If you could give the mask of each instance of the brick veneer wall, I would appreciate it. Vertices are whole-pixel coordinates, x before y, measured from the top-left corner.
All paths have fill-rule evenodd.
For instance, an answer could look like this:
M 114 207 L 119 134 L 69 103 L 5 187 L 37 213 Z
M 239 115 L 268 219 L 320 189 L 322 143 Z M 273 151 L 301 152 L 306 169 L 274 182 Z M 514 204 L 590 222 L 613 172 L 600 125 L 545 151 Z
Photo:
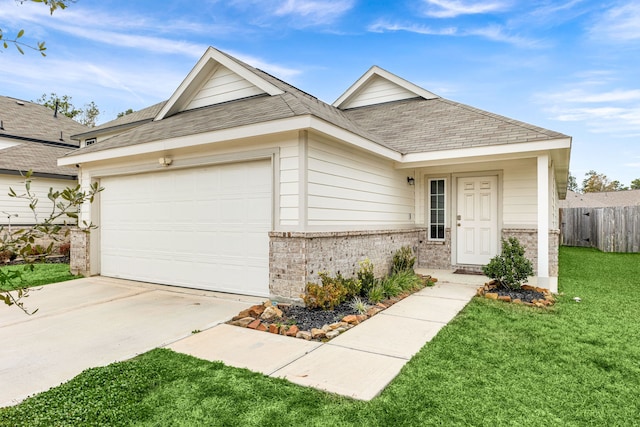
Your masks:
M 441 269 L 451 269 L 451 228 L 445 228 L 445 241 L 429 241 L 427 238 L 427 231 L 423 234 L 420 243 L 418 254 L 418 266 L 422 268 Z
M 270 291 L 272 295 L 289 300 L 299 300 L 307 282 L 319 283 L 318 272 L 327 271 L 333 275 L 339 273 L 346 277 L 353 277 L 359 269 L 359 262 L 367 258 L 373 263 L 377 277 L 387 274 L 391 268 L 393 254 L 403 246 L 410 246 L 415 253 L 419 253 L 420 239 L 425 235 L 426 229 L 402 230 L 323 232 L 270 232 Z
M 534 269 L 534 274 L 538 274 L 537 269 L 538 261 L 537 256 L 538 254 L 537 239 L 538 234 L 536 229 L 509 229 L 507 228 L 502 230 L 502 238 L 506 239 L 510 237 L 516 237 L 525 248 L 525 256 L 532 262 Z M 549 230 L 549 276 L 554 277 L 558 277 L 558 253 L 560 234 L 560 230 Z
M 90 234 L 79 229 L 72 229 L 70 236 L 71 247 L 70 258 L 70 271 L 74 274 L 81 274 L 85 276 L 90 276 L 90 263 L 89 250 Z

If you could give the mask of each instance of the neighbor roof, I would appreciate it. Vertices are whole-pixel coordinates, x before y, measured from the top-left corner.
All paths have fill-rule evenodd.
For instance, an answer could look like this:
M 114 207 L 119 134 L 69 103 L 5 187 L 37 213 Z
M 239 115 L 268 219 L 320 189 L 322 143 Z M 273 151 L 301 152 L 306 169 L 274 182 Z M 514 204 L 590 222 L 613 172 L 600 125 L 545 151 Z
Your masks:
M 57 167 L 57 158 L 61 157 L 73 149 L 78 148 L 78 141 L 71 139 L 71 135 L 87 130 L 87 127 L 61 114 L 54 118 L 54 112 L 48 107 L 38 104 L 9 97 L 0 96 L 0 119 L 2 123 L 0 130 L 0 139 L 9 142 L 11 146 L 0 149 L 0 170 L 18 172 L 24 172 L 30 169 L 41 174 L 59 175 L 69 177 L 77 175 L 77 169 L 73 167 Z
M 603 207 L 630 206 L 640 206 L 640 190 L 627 190 L 625 191 L 601 192 L 579 193 L 571 191 L 567 191 L 566 200 L 560 201 L 559 208 L 565 208 L 590 207 L 590 208 Z
M 72 155 L 89 153 L 172 138 L 260 123 L 299 116 L 311 115 L 401 154 L 536 141 L 564 138 L 568 136 L 444 99 L 423 90 L 413 90 L 413 85 L 399 78 L 393 79 L 393 84 L 405 84 L 404 88 L 417 93 L 414 98 L 344 110 L 326 103 L 270 75 L 220 51 L 210 48 L 194 69 L 201 67 L 208 54 L 229 64 L 229 59 L 254 75 L 279 89 L 282 93 L 259 95 L 180 112 L 165 117 L 162 113 L 175 110 L 173 105 L 161 105 L 158 117 L 153 121 L 149 120 L 150 112 L 140 126 L 71 153 Z M 107 132 L 119 124 L 117 120 L 96 130 Z M 389 73 L 374 66 L 375 73 L 383 76 Z M 190 80 L 185 80 L 179 90 L 185 90 Z M 174 93 L 171 100 L 175 100 L 179 97 Z

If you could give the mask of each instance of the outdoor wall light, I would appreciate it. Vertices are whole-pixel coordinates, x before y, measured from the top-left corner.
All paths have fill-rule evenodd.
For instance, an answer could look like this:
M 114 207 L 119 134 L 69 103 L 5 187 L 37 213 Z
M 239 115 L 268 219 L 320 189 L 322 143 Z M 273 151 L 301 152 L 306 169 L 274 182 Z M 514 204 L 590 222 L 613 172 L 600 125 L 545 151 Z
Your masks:
M 414 177 L 407 177 L 407 183 L 412 186 L 415 185 L 415 181 Z
M 159 164 L 162 166 L 166 167 L 172 164 L 173 160 L 171 158 L 165 157 L 160 157 L 159 160 Z

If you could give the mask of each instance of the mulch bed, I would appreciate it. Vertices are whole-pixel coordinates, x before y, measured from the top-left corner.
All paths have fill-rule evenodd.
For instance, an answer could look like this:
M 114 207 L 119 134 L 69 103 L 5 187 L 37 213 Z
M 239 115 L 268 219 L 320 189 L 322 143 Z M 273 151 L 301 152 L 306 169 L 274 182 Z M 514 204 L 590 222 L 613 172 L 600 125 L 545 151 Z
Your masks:
M 513 290 L 503 286 L 498 282 L 494 280 L 477 289 L 477 296 L 484 296 L 485 298 L 520 304 L 542 308 L 555 304 L 555 298 L 548 289 L 524 285 L 519 289 Z

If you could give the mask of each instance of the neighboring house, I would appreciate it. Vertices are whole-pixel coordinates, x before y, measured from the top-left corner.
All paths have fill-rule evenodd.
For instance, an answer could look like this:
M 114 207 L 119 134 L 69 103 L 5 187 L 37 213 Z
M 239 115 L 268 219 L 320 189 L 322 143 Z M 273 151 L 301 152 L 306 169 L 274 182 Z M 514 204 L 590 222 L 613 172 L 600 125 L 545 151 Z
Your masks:
M 628 190 L 624 191 L 602 192 L 577 193 L 572 191 L 567 191 L 566 199 L 559 202 L 559 208 L 592 208 L 605 207 L 628 206 L 640 206 L 640 190 Z
M 24 174 L 29 170 L 33 170 L 33 181 L 30 189 L 39 197 L 36 212 L 40 220 L 46 218 L 53 208 L 47 196 L 50 188 L 61 190 L 70 186 L 76 186 L 78 170 L 74 165 L 58 166 L 56 159 L 79 147 L 78 142 L 71 139 L 71 135 L 87 131 L 88 128 L 61 114 L 56 114 L 49 108 L 38 104 L 9 97 L 0 96 L 0 225 L 32 225 L 36 221 L 27 201 L 8 196 L 10 186 L 19 194 L 25 193 Z
M 307 281 L 317 281 L 319 270 L 350 275 L 358 269 L 358 262 L 370 257 L 379 275 L 387 272 L 394 251 L 407 244 L 417 253 L 417 266 L 438 269 L 484 265 L 499 252 L 501 237 L 518 236 L 534 262 L 539 286 L 557 288 L 558 202 L 566 193 L 571 137 L 447 100 L 374 66 L 331 105 L 211 47 L 167 101 L 78 135 L 82 147 L 59 160 L 59 165 L 80 165 L 80 181 L 84 187 L 98 181 L 105 189 L 93 205 L 84 207 L 80 216 L 101 226 L 98 230 L 74 235 L 72 268 L 94 274 L 228 292 L 298 299 Z

